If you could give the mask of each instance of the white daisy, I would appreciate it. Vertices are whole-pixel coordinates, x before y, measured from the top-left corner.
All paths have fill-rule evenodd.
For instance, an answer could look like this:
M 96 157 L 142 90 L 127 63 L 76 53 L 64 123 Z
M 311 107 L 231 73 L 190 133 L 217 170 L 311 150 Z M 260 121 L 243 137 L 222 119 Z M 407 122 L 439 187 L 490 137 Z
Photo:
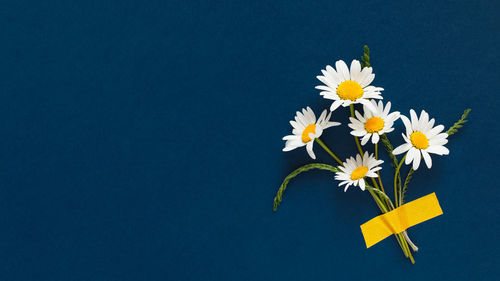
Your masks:
M 361 144 L 365 145 L 371 137 L 372 143 L 378 143 L 380 135 L 394 131 L 393 125 L 395 120 L 399 119 L 400 113 L 398 112 L 389 113 L 392 104 L 389 101 L 384 108 L 382 101 L 377 102 L 372 100 L 371 103 L 377 109 L 373 112 L 363 105 L 364 115 L 363 117 L 357 110 L 355 113 L 356 118 L 350 117 L 351 122 L 348 126 L 352 129 L 351 134 L 358 137 L 362 137 Z
M 422 156 L 428 168 L 432 167 L 432 161 L 429 153 L 441 155 L 449 155 L 449 150 L 444 145 L 448 142 L 447 138 L 448 134 L 441 132 L 445 129 L 443 125 L 434 126 L 435 120 L 433 119 L 429 120 L 429 115 L 423 109 L 418 119 L 415 111 L 410 109 L 411 121 L 405 116 L 401 115 L 401 118 L 406 128 L 406 135 L 402 134 L 406 143 L 394 149 L 393 154 L 396 155 L 407 152 L 405 162 L 407 165 L 413 162 L 413 170 L 417 170 L 419 166 Z
M 357 154 L 356 159 L 353 157 L 348 158 L 343 164 L 343 166 L 337 167 L 343 172 L 336 172 L 335 179 L 341 181 L 338 186 L 346 185 L 344 191 L 346 191 L 350 185 L 359 186 L 363 190 L 365 190 L 365 183 L 364 178 L 369 177 L 376 178 L 377 176 L 376 172 L 382 168 L 377 166 L 383 163 L 383 160 L 378 160 L 371 154 L 365 152 L 362 158 L 360 154 Z
M 360 103 L 367 106 L 370 110 L 375 111 L 375 109 L 368 99 L 382 99 L 380 91 L 383 91 L 383 88 L 371 86 L 370 83 L 374 80 L 375 74 L 372 74 L 372 68 L 370 67 L 361 68 L 360 62 L 357 60 L 353 60 L 349 70 L 345 62 L 340 60 L 335 63 L 336 70 L 329 65 L 326 66 L 326 70 L 321 70 L 324 76 L 317 76 L 318 79 L 326 85 L 315 86 L 323 92 L 319 93 L 326 99 L 334 100 L 331 106 L 330 110 L 333 111 L 341 105 L 346 107 L 352 104 Z
M 330 127 L 341 125 L 337 122 L 330 122 L 331 112 L 327 115 L 327 110 L 324 110 L 317 120 L 314 113 L 309 106 L 307 109 L 302 109 L 302 113 L 299 111 L 296 112 L 295 121 L 290 121 L 290 123 L 293 127 L 292 135 L 288 135 L 282 138 L 287 141 L 282 151 L 290 151 L 298 147 L 306 146 L 307 152 L 312 159 L 315 159 L 315 155 L 313 151 L 313 147 L 314 139 L 319 138 L 322 134 L 323 130 Z

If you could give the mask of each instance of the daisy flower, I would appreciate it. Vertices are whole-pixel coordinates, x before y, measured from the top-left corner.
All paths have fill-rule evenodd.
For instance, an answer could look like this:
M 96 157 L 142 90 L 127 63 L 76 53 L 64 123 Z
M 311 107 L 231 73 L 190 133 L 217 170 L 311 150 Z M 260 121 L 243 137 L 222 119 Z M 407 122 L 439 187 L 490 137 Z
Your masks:
M 371 104 L 377 109 L 373 112 L 363 105 L 364 115 L 363 117 L 357 110 L 355 113 L 356 118 L 350 117 L 351 122 L 348 126 L 352 129 L 351 134 L 358 137 L 362 137 L 361 144 L 365 145 L 371 137 L 371 141 L 375 144 L 378 143 L 380 135 L 394 131 L 393 125 L 395 120 L 399 119 L 400 113 L 398 112 L 389 113 L 392 104 L 389 101 L 384 108 L 382 101 L 377 102 L 372 100 Z
M 326 66 L 326 70 L 321 70 L 324 76 L 317 76 L 318 79 L 326 85 L 315 86 L 323 92 L 319 93 L 326 99 L 334 100 L 329 110 L 333 111 L 341 105 L 346 107 L 352 104 L 360 103 L 367 106 L 370 110 L 375 111 L 376 109 L 369 101 L 369 99 L 382 99 L 380 91 L 383 91 L 383 88 L 370 86 L 370 83 L 374 80 L 375 74 L 372 74 L 372 68 L 370 67 L 361 68 L 360 62 L 357 60 L 353 60 L 349 69 L 344 61 L 338 60 L 335 64 L 336 69 L 335 69 L 329 65 Z
M 444 145 L 448 142 L 447 138 L 449 134 L 441 132 L 445 129 L 443 125 L 434 126 L 435 120 L 433 119 L 429 120 L 429 115 L 423 109 L 418 119 L 415 111 L 410 109 L 411 121 L 406 117 L 402 115 L 401 118 L 406 128 L 406 135 L 402 134 L 406 143 L 394 149 L 393 154 L 396 155 L 407 152 L 405 162 L 408 166 L 413 161 L 413 170 L 417 170 L 420 164 L 421 158 L 423 158 L 428 168 L 431 168 L 432 164 L 430 153 L 441 155 L 449 155 L 449 150 Z
M 336 172 L 335 179 L 341 181 L 338 186 L 346 185 L 344 191 L 346 191 L 350 185 L 359 186 L 361 190 L 365 190 L 365 183 L 364 178 L 369 177 L 376 178 L 377 176 L 376 172 L 382 168 L 377 166 L 383 163 L 383 160 L 378 160 L 371 154 L 365 152 L 362 158 L 360 154 L 357 154 L 356 159 L 353 157 L 348 158 L 343 164 L 344 165 L 338 167 L 342 172 Z
M 313 149 L 313 144 L 315 139 L 320 137 L 324 129 L 334 126 L 338 126 L 341 124 L 337 122 L 330 122 L 331 112 L 327 115 L 327 110 L 324 110 L 317 120 L 314 113 L 309 106 L 307 109 L 302 109 L 302 113 L 299 111 L 296 112 L 295 121 L 290 121 L 290 123 L 293 127 L 292 135 L 288 135 L 282 138 L 287 141 L 282 151 L 290 151 L 299 147 L 306 146 L 306 149 L 309 155 L 312 159 L 316 159 Z

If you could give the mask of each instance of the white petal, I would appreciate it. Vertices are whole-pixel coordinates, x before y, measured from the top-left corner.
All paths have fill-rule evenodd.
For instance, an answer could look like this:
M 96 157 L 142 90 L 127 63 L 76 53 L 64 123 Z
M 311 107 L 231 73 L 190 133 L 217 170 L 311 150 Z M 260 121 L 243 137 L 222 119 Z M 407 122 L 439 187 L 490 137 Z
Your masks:
M 285 147 L 301 147 L 305 145 L 302 141 L 301 138 L 296 138 L 298 139 L 287 140 L 285 144 Z
M 285 144 L 285 147 L 281 150 L 286 152 L 289 151 L 296 149 L 294 148 L 300 147 L 304 145 L 301 140 L 293 141 L 288 140 Z
M 421 159 L 421 155 L 420 150 L 415 150 L 418 152 L 415 155 L 413 162 L 413 170 L 417 170 L 420 164 Z
M 307 143 L 306 148 L 307 151 L 309 155 L 312 159 L 316 159 L 315 155 L 313 151 L 313 145 L 314 141 L 311 141 Z
M 418 118 L 415 111 L 412 108 L 410 111 L 411 120 L 412 130 L 415 131 L 418 124 Z
M 330 111 L 327 115 L 324 120 L 325 122 L 329 122 L 331 118 L 332 112 Z M 324 111 L 326 112 L 328 110 L 325 109 Z
M 390 111 L 391 106 L 391 102 L 390 101 L 388 102 L 387 103 L 384 110 L 383 109 L 383 113 L 384 115 L 388 115 Z
M 333 91 L 333 89 L 325 85 L 317 85 L 319 86 L 315 86 L 315 88 L 320 90 L 329 92 Z
M 446 147 L 442 146 L 431 146 L 427 148 L 427 152 L 430 153 L 441 155 L 447 155 L 449 154 L 449 150 Z
M 375 98 L 375 96 L 378 96 L 377 99 L 382 99 L 381 95 L 381 91 L 385 90 L 384 89 L 384 88 L 372 86 L 368 86 L 363 89 L 364 91 L 367 95 L 367 97 L 371 97 Z
M 331 110 L 332 112 L 336 110 L 343 102 L 342 100 L 337 100 L 333 102 L 330 108 L 330 112 Z
M 375 77 L 375 74 L 370 74 L 366 76 L 365 77 L 360 83 L 361 87 L 365 88 L 366 86 L 370 85 L 371 81 L 372 83 Z
M 341 76 L 334 68 L 329 65 L 326 66 L 327 74 L 330 80 L 338 85 L 339 84 L 342 82 Z
M 366 120 L 361 114 L 361 113 L 356 110 L 355 113 L 355 115 L 360 122 L 364 123 Z
M 365 151 L 363 155 L 363 166 L 368 166 L 368 163 L 370 159 L 370 153 L 369 155 L 368 151 Z
M 430 156 L 427 151 L 423 150 L 421 152 L 426 165 L 429 169 L 431 168 L 432 164 L 432 160 Z
M 378 143 L 379 139 L 379 137 L 378 133 L 373 133 L 372 138 L 372 143 L 374 144 Z
M 366 77 L 372 73 L 372 68 L 370 67 L 364 67 L 361 71 L 361 72 L 358 77 L 358 79 L 359 80 L 355 81 L 361 84 L 361 82 L 365 80 Z
M 412 144 L 411 143 L 411 141 L 406 135 L 402 134 L 402 136 L 406 143 Z
M 359 154 L 357 154 L 356 157 L 356 167 L 359 167 L 363 165 L 363 163 L 362 156 Z
M 307 113 L 308 113 L 311 120 L 311 123 L 316 123 L 316 117 L 313 110 L 308 106 L 307 109 Z
M 304 127 L 300 124 L 298 122 L 294 121 L 291 120 L 290 123 L 291 124 L 293 128 L 301 130 L 305 129 L 305 127 Z
M 432 119 L 427 123 L 423 129 L 424 132 L 427 132 L 434 126 L 435 120 L 434 118 Z
M 331 88 L 332 90 L 336 89 L 338 85 L 333 79 L 329 79 L 328 77 L 322 76 L 317 76 L 315 77 L 327 86 Z
M 366 131 L 365 131 L 354 130 L 350 132 L 351 135 L 359 137 L 362 137 L 366 135 Z
M 387 120 L 389 120 L 393 122 L 397 120 L 400 116 L 400 114 L 397 110 L 396 112 L 393 112 L 387 115 Z
M 383 130 L 384 131 L 379 132 L 383 135 L 385 133 L 389 133 L 395 130 L 393 129 L 395 128 L 391 128 L 392 126 L 392 124 L 389 125 L 391 126 L 386 126 L 388 127 Z
M 349 117 L 349 121 L 352 123 L 348 125 L 353 125 L 353 127 L 357 129 L 357 128 L 361 129 L 362 127 L 364 130 L 364 124 L 360 121 L 352 117 Z
M 363 118 L 366 120 L 372 117 L 373 113 L 364 105 L 363 106 Z
M 426 135 L 428 138 L 432 138 L 440 133 L 444 130 L 444 126 L 443 125 L 439 125 L 433 128 L 429 131 L 428 131 Z
M 349 183 L 349 181 L 343 181 L 338 184 L 339 187 L 345 184 Z
M 358 102 L 366 106 L 370 111 L 375 112 L 376 112 L 376 109 L 372 103 L 368 100 L 361 98 L 362 99 L 358 99 Z
M 323 110 L 323 111 L 317 121 L 317 123 L 322 124 L 320 123 L 324 122 L 325 119 L 327 115 L 327 110 Z
M 429 145 L 432 146 L 438 145 L 440 146 L 444 145 L 448 143 L 448 140 L 444 138 L 445 139 L 432 139 L 429 141 Z
M 448 139 L 447 138 L 449 135 L 446 133 L 441 133 L 437 135 L 432 138 L 432 140 L 444 139 Z
M 367 143 L 371 136 L 371 134 L 367 134 L 362 138 L 361 143 L 361 145 L 365 145 Z
M 412 145 L 408 143 L 404 143 L 406 144 L 403 144 L 394 149 L 393 152 L 394 155 L 398 155 L 403 153 L 411 149 L 412 147 Z
M 420 153 L 416 148 L 412 147 L 408 152 L 405 159 L 405 164 L 407 165 L 411 163 L 417 156 L 416 155 Z
M 340 83 L 341 82 L 337 73 L 332 67 L 328 65 L 326 68 L 326 72 L 325 70 L 322 70 L 323 75 L 324 75 L 329 82 L 330 85 L 335 85 L 335 89 Z
M 429 118 L 429 114 L 424 110 L 422 110 L 421 113 L 419 123 L 419 130 L 423 131 L 423 130 L 426 126 L 428 124 Z
M 295 120 L 300 124 L 304 126 L 304 128 L 308 126 L 309 125 L 308 121 L 307 123 L 303 114 L 301 112 L 297 111 L 296 114 Z
M 359 185 L 362 190 L 364 191 L 365 189 L 365 181 L 362 179 L 359 180 Z
M 357 81 L 358 81 L 358 78 L 361 71 L 361 66 L 359 61 L 358 60 L 354 60 L 351 62 L 350 71 L 350 80 Z
M 410 120 L 406 116 L 402 115 L 400 117 L 404 124 L 406 129 L 406 135 L 409 135 L 413 132 Z
M 338 60 L 335 65 L 336 65 L 336 69 L 339 74 L 343 79 L 343 81 L 350 80 L 350 77 L 349 70 L 345 62 L 341 60 Z
M 342 104 L 343 107 L 347 107 L 351 105 L 352 104 L 354 104 L 354 102 L 350 100 L 342 100 L 343 103 Z
M 311 111 L 310 107 L 305 108 L 307 109 L 302 109 L 302 112 L 304 116 L 306 121 L 308 124 L 312 124 L 315 123 L 315 119 L 314 114 L 311 114 L 312 110 Z
M 380 100 L 379 99 L 378 103 L 374 100 L 371 101 L 376 105 L 377 105 L 377 113 L 380 115 L 382 115 L 384 110 L 384 106 L 382 101 Z
M 326 129 L 334 126 L 338 126 L 342 124 L 338 122 L 329 122 L 325 125 L 323 125 L 323 129 Z

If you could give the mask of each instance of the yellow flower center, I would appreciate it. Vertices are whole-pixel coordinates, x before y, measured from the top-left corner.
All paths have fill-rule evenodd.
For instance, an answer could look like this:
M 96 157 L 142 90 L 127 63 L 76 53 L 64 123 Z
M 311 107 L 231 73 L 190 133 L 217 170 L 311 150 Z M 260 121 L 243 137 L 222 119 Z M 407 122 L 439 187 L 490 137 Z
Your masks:
M 428 139 L 423 133 L 419 132 L 414 132 L 410 135 L 410 139 L 413 146 L 418 149 L 425 149 L 429 146 L 429 142 Z
M 368 168 L 364 166 L 363 166 L 356 168 L 351 174 L 350 178 L 352 179 L 350 180 L 358 180 L 364 177 L 368 171 Z
M 366 121 L 364 125 L 365 129 L 368 133 L 374 133 L 378 132 L 383 129 L 385 123 L 384 122 L 382 118 L 378 117 L 371 117 Z
M 303 143 L 306 143 L 312 140 L 311 139 L 309 136 L 310 132 L 311 133 L 315 134 L 316 124 L 309 124 L 304 130 L 302 134 L 302 139 Z
M 337 87 L 337 93 L 340 98 L 344 100 L 349 100 L 354 101 L 363 96 L 364 91 L 363 90 L 361 86 L 361 85 L 354 81 L 348 80 L 343 82 Z

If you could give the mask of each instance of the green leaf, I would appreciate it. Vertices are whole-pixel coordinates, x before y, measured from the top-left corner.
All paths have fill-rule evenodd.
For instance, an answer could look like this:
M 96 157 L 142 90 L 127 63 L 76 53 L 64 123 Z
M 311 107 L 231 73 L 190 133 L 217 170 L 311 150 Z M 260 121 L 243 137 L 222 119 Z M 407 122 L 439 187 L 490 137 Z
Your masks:
M 408 185 L 412 178 L 414 171 L 411 167 L 410 169 L 405 180 L 402 191 L 401 197 L 401 201 L 400 205 L 403 205 L 404 203 L 404 199 L 407 189 Z
M 370 51 L 367 45 L 365 45 L 364 48 L 364 53 L 362 57 L 361 58 L 361 65 L 363 68 L 366 67 L 370 67 Z
M 452 135 L 459 131 L 458 130 L 458 129 L 463 127 L 463 123 L 464 124 L 469 121 L 467 120 L 466 119 L 471 109 L 469 108 L 470 109 L 466 109 L 459 120 L 451 127 L 450 127 L 446 133 L 449 135 Z
M 382 191 L 373 187 L 369 185 L 366 185 L 365 187 L 378 194 L 390 202 L 391 202 L 390 198 Z
M 278 206 L 279 206 L 282 201 L 282 197 L 283 193 L 286 189 L 289 182 L 292 179 L 296 176 L 301 173 L 309 170 L 314 169 L 326 170 L 332 172 L 340 172 L 340 170 L 336 167 L 330 165 L 319 163 L 312 163 L 314 164 L 309 164 L 302 166 L 295 170 L 286 177 L 280 187 L 274 199 L 274 203 L 273 210 L 276 211 Z
M 392 160 L 391 165 L 396 169 L 398 165 L 398 161 L 396 157 L 393 153 L 393 147 L 388 138 L 386 134 L 383 134 L 380 139 L 384 146 L 388 154 L 391 159 Z M 401 177 L 399 173 L 398 174 L 398 182 L 400 186 L 401 184 Z

